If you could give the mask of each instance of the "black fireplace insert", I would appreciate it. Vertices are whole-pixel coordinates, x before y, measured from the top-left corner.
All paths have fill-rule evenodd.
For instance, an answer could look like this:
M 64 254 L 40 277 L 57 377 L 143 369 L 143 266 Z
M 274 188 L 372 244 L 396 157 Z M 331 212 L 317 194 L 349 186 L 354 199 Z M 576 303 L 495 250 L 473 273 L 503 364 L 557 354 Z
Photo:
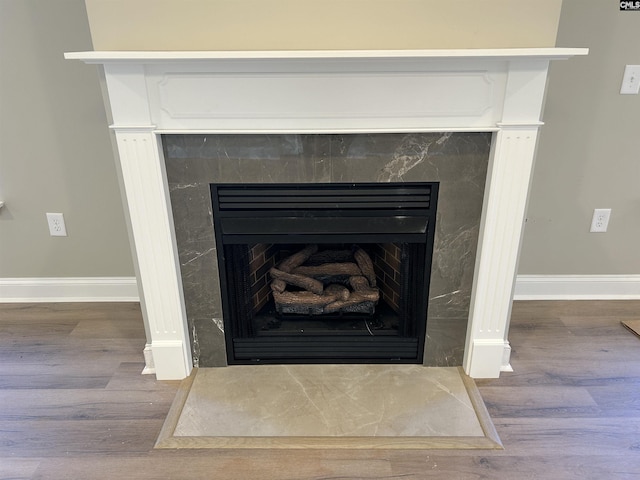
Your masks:
M 228 364 L 283 363 L 422 363 L 427 317 L 427 303 L 439 183 L 328 183 L 324 184 L 211 184 L 211 192 L 220 274 Z

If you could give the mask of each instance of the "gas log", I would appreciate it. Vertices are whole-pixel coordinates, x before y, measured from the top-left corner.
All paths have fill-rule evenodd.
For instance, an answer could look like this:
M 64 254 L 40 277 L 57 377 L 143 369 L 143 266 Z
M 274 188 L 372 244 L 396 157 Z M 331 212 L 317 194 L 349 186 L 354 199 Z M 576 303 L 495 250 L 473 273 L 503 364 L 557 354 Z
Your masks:
M 269 272 L 272 278 L 271 287 L 277 311 L 282 314 L 308 314 L 319 315 L 325 313 L 354 312 L 372 314 L 379 299 L 380 294 L 376 284 L 376 279 L 371 258 L 364 250 L 356 246 L 351 250 L 327 250 L 319 252 L 317 245 L 309 245 L 300 251 L 286 258 Z

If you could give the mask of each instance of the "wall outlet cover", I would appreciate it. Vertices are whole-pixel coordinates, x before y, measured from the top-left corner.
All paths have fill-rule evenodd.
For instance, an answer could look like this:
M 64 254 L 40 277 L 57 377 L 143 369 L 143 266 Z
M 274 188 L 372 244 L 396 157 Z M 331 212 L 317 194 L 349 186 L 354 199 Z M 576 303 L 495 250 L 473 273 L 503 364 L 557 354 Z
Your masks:
M 592 219 L 591 225 L 590 232 L 596 232 L 603 233 L 607 231 L 609 221 L 611 212 L 611 209 L 595 209 Z
M 51 236 L 67 236 L 67 233 L 63 215 L 62 213 L 46 213 L 49 230 Z

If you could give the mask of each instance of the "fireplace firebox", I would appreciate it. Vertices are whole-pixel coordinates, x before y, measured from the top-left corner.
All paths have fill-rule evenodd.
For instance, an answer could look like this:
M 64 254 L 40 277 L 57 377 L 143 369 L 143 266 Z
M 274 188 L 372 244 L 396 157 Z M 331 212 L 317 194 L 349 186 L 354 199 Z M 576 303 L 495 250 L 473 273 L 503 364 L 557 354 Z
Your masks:
M 427 303 L 439 183 L 332 183 L 325 184 L 211 184 L 211 191 L 220 273 L 228 364 L 269 363 L 422 363 L 427 315 Z

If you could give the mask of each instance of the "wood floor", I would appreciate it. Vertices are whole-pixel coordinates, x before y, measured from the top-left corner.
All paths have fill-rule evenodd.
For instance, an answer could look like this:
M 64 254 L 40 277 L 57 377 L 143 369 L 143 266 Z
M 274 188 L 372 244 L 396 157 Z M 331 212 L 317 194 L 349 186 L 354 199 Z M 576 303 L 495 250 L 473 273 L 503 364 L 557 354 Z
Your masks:
M 510 336 L 514 373 L 505 373 L 500 379 L 477 382 L 506 450 L 502 451 L 476 451 L 238 450 L 152 450 L 179 383 L 159 381 L 150 375 L 141 376 L 144 333 L 138 304 L 0 304 L 0 479 L 322 479 L 613 479 L 640 479 L 640 339 L 620 325 L 620 319 L 640 319 L 640 301 L 608 302 L 517 302 L 514 308 Z

